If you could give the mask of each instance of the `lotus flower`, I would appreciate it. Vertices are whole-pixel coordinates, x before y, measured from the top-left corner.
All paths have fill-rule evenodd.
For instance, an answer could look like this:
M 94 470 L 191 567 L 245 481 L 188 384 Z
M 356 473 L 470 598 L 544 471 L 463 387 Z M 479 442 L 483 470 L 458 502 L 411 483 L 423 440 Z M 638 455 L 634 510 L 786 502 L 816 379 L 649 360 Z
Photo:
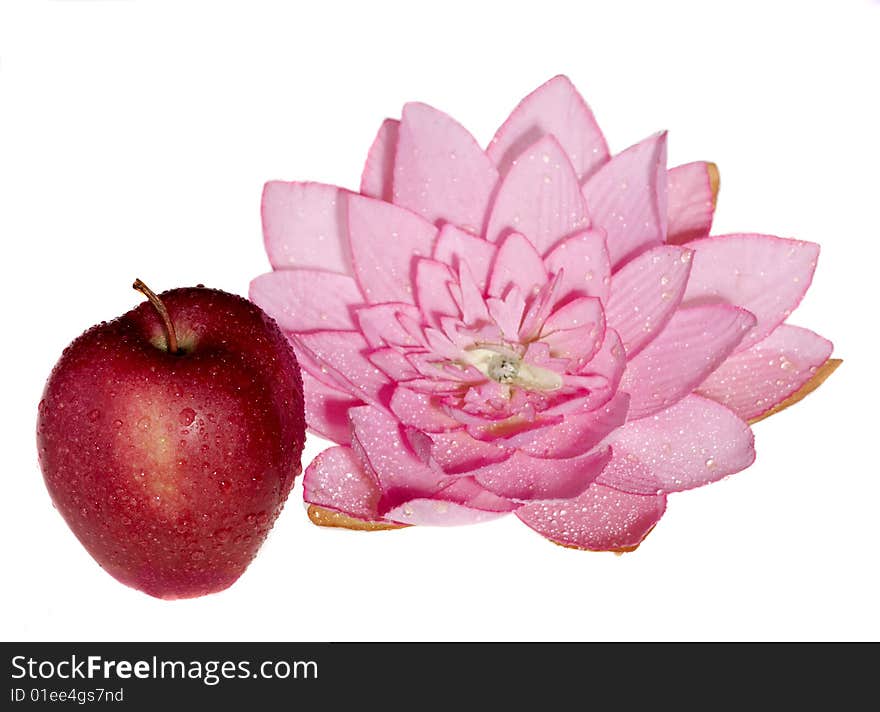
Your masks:
M 484 150 L 460 124 L 429 105 L 407 103 L 399 120 L 385 120 L 368 154 L 359 193 L 319 183 L 268 182 L 262 197 L 264 240 L 274 271 L 252 281 L 251 296 L 288 334 L 302 365 L 310 430 L 337 443 L 314 459 L 304 477 L 305 500 L 315 523 L 364 529 L 473 523 L 512 513 L 527 525 L 558 544 L 592 550 L 629 550 L 638 545 L 664 513 L 667 494 L 707 484 L 748 467 L 755 458 L 750 422 L 803 395 L 833 369 L 832 343 L 810 331 L 784 323 L 809 286 L 820 250 L 816 244 L 759 234 L 709 235 L 718 186 L 717 169 L 710 163 L 696 162 L 666 170 L 666 133 L 658 133 L 612 157 L 588 106 L 566 77 L 557 76 L 523 99 Z

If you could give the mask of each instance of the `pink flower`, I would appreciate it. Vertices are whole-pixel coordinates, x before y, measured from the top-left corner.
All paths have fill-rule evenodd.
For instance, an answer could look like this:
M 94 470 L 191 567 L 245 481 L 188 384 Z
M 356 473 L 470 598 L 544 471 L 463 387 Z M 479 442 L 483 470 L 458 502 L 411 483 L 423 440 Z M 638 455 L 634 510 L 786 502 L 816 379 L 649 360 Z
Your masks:
M 663 514 L 668 493 L 704 485 L 748 467 L 755 458 L 750 422 L 812 386 L 832 367 L 830 342 L 810 331 L 783 323 L 810 285 L 819 249 L 815 244 L 755 233 L 708 237 L 719 180 L 714 165 L 700 162 L 666 169 L 666 133 L 656 134 L 612 157 L 589 108 L 568 80 L 560 75 L 540 87 L 517 106 L 484 152 L 464 127 L 426 104 L 407 104 L 399 121 L 385 120 L 369 152 L 359 194 L 323 184 L 268 182 L 261 205 L 266 246 L 274 271 L 253 280 L 250 297 L 276 319 L 290 337 L 304 371 L 307 417 L 311 430 L 339 444 L 319 454 L 304 475 L 305 498 L 317 523 L 369 528 L 409 524 L 457 524 L 478 522 L 512 512 L 530 527 L 563 546 L 615 551 L 637 546 Z

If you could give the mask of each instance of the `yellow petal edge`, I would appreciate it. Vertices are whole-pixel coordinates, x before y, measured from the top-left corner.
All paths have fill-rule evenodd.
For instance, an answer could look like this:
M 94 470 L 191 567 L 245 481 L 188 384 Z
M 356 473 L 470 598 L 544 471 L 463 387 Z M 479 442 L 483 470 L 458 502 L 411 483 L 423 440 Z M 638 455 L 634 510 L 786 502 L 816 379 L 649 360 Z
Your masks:
M 749 425 L 754 424 L 775 414 L 795 404 L 814 391 L 840 366 L 843 361 L 842 359 L 828 359 L 823 365 L 819 367 L 810 380 L 805 383 L 802 387 L 787 398 L 776 405 L 764 413 L 749 420 Z
M 343 528 L 361 531 L 380 531 L 404 528 L 410 525 L 381 521 L 372 521 L 359 519 L 334 510 L 314 505 L 309 505 L 307 512 L 309 518 L 315 525 L 334 528 Z
M 720 187 L 720 174 L 716 164 L 712 162 L 707 162 L 706 166 L 711 193 L 712 208 L 714 209 L 717 204 L 717 200 Z

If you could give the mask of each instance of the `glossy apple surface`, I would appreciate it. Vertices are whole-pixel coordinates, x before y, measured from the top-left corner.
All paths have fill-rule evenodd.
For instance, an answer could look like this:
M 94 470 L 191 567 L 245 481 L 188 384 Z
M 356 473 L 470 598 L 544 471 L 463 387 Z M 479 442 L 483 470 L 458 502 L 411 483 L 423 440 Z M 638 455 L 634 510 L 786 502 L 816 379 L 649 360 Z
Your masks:
M 68 346 L 51 373 L 39 405 L 37 432 L 39 460 L 53 503 L 86 549 L 109 574 L 126 584 L 163 599 L 192 597 L 222 590 L 234 582 L 253 559 L 277 517 L 298 473 L 305 432 L 300 372 L 293 351 L 275 322 L 249 301 L 229 293 L 199 287 L 170 290 L 161 295 L 179 344 L 176 354 L 170 352 L 167 328 L 155 306 L 147 301 L 117 319 L 92 327 Z

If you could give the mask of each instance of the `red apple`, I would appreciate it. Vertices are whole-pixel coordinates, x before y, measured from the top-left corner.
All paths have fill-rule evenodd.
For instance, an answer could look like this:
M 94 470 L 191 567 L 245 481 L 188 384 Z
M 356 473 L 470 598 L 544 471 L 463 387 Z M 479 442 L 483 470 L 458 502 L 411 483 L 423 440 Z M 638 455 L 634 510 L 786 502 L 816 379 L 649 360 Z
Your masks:
M 53 502 L 82 544 L 106 571 L 125 584 L 161 598 L 193 597 L 222 590 L 238 579 L 258 551 L 301 470 L 300 461 L 305 435 L 301 377 L 294 353 L 276 323 L 252 303 L 236 295 L 201 287 L 170 290 L 157 297 L 138 280 L 134 285 L 151 299 L 113 321 L 92 327 L 66 348 L 49 378 L 39 405 L 37 436 L 40 465 Z

